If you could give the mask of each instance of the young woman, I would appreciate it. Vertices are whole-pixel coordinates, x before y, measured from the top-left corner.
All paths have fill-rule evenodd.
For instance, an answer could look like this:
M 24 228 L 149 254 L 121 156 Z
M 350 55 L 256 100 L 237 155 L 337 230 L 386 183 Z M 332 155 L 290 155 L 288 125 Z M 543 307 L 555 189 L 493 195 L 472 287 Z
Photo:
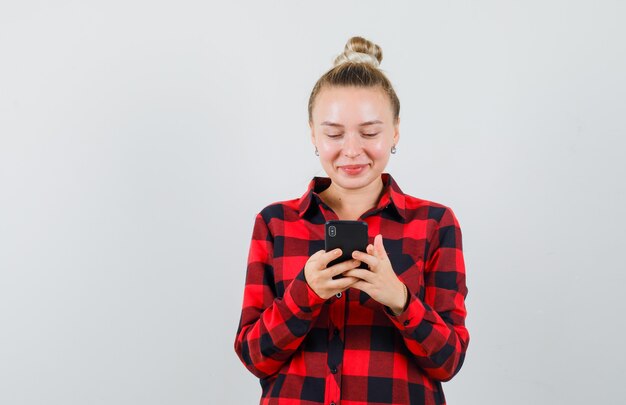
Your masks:
M 383 54 L 378 46 L 360 37 L 352 37 L 333 67 L 318 80 L 309 98 L 309 123 L 315 152 L 328 177 L 314 177 L 301 198 L 270 204 L 257 215 L 250 247 L 241 317 L 234 348 L 246 367 L 259 378 L 262 388 L 261 404 L 332 404 L 336 405 L 391 404 L 445 404 L 441 382 L 451 379 L 461 368 L 469 341 L 464 301 L 467 293 L 460 227 L 454 214 L 447 206 L 406 195 L 384 169 L 399 140 L 399 101 L 388 79 L 378 68 Z M 353 251 L 352 259 L 330 266 L 331 261 L 340 256 L 340 250 L 324 251 L 325 222 L 334 219 L 360 220 L 368 223 L 370 243 L 365 252 Z M 358 267 L 366 262 L 368 269 Z

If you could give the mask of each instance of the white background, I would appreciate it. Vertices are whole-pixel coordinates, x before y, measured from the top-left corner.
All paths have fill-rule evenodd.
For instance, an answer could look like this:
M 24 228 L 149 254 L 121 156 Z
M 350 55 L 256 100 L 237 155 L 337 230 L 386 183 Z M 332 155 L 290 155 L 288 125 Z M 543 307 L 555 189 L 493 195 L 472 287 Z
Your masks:
M 257 404 L 260 385 L 239 361 L 232 347 L 240 313 L 248 246 L 255 214 L 270 202 L 299 197 L 313 176 L 323 174 L 309 139 L 306 104 L 315 81 L 327 70 L 350 36 L 362 35 L 383 47 L 382 69 L 390 76 L 401 101 L 401 140 L 388 168 L 405 192 L 450 206 L 461 223 L 468 277 L 468 327 L 472 338 L 463 370 L 444 387 L 449 404 L 617 404 L 626 394 L 624 382 L 624 241 L 626 101 L 626 3 L 619 1 L 266 1 L 262 2 L 158 1 L 1 1 L 0 6 L 0 404 Z

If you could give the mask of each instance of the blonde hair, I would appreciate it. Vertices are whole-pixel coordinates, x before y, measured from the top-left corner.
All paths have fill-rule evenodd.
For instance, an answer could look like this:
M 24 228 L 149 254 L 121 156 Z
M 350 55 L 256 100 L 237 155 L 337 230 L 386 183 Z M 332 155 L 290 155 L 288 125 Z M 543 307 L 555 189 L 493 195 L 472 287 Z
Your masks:
M 369 88 L 380 87 L 389 97 L 392 108 L 394 122 L 398 122 L 400 107 L 400 103 L 391 83 L 384 73 L 378 68 L 382 59 L 382 50 L 378 45 L 362 37 L 356 36 L 349 39 L 344 48 L 344 52 L 335 58 L 333 67 L 318 79 L 309 97 L 308 107 L 309 123 L 312 123 L 312 113 L 316 97 L 324 87 L 365 87 Z

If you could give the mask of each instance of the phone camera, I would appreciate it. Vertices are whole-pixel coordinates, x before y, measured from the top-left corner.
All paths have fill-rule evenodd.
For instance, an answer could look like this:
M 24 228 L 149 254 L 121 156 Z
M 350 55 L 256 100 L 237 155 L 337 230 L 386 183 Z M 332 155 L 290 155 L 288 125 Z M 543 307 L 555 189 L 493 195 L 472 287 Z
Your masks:
M 336 227 L 334 226 L 329 226 L 328 231 L 330 237 L 335 237 L 336 235 Z

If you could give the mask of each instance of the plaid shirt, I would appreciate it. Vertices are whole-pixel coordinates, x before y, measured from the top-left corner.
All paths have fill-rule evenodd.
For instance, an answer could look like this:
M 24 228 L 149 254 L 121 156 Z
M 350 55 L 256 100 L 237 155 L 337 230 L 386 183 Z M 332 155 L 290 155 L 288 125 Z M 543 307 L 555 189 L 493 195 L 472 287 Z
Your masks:
M 388 404 L 446 404 L 441 383 L 452 378 L 462 366 L 470 336 L 464 325 L 466 314 L 464 300 L 467 294 L 460 228 L 455 215 L 448 207 L 404 194 L 389 174 L 383 173 L 384 191 L 376 207 L 359 218 L 368 223 L 370 244 L 379 232 L 394 270 L 408 288 L 409 300 L 405 311 L 397 316 L 363 292 L 352 288 L 327 300 L 320 298 L 308 285 L 304 276 L 304 265 L 312 254 L 324 248 L 324 222 L 338 217 L 317 195 L 331 183 L 329 178 L 314 177 L 302 198 L 269 205 L 257 215 L 251 241 L 241 316 L 235 342 L 235 350 L 244 365 L 260 379 L 262 390 L 261 404 L 331 404 L 341 405 Z

